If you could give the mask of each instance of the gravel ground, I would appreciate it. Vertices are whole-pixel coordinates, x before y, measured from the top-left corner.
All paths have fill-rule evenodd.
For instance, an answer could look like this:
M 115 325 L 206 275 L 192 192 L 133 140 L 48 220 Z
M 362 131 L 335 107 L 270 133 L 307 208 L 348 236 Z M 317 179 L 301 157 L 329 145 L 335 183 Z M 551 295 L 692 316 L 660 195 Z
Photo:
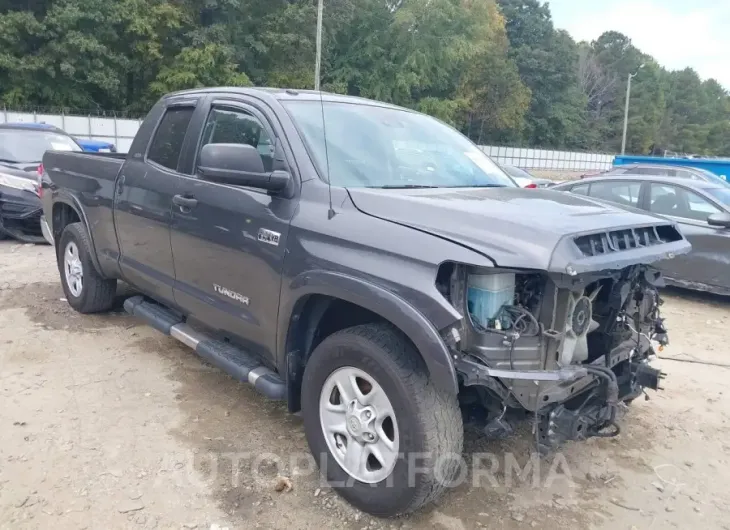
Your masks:
M 408 518 L 382 521 L 357 512 L 322 485 L 311 468 L 300 419 L 200 361 L 190 350 L 119 311 L 101 316 L 78 316 L 63 300 L 51 247 L 0 243 L 0 529 L 197 529 L 282 528 L 322 529 L 433 528 L 451 530 L 484 527 L 501 529 L 542 528 L 730 528 L 730 397 L 727 391 L 728 367 L 676 361 L 670 357 L 721 364 L 730 362 L 730 302 L 679 292 L 666 293 L 665 312 L 672 342 L 661 365 L 668 374 L 665 390 L 631 406 L 619 437 L 568 444 L 560 454 L 526 471 L 531 441 L 529 430 L 503 442 L 489 441 L 467 432 L 464 456 L 470 470 L 488 454 L 496 464 L 465 474 L 466 480 L 437 503 Z M 521 476 L 513 472 L 515 465 L 523 467 Z

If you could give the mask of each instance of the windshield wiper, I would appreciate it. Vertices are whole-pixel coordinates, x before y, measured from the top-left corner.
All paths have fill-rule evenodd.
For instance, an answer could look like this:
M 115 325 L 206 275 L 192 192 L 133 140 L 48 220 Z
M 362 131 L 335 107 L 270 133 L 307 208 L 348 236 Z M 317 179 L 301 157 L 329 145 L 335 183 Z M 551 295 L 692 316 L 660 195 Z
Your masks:
M 15 164 L 17 164 L 21 163 L 21 162 L 14 160 L 0 158 L 0 162 Z
M 372 188 L 385 189 L 427 189 L 440 188 L 441 186 L 430 185 L 410 184 L 400 184 L 398 185 L 391 185 L 375 186 L 371 186 Z

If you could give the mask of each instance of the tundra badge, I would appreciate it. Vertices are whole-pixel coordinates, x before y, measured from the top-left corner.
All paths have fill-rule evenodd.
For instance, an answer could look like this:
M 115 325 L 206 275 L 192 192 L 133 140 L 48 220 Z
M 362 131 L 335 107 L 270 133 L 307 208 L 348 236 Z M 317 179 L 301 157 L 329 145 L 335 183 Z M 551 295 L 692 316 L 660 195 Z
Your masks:
M 248 306 L 250 302 L 249 298 L 242 295 L 236 292 L 230 290 L 217 284 L 214 284 L 214 290 L 218 293 L 226 296 L 243 304 L 244 305 Z
M 271 245 L 278 246 L 280 238 L 280 233 L 269 230 L 268 229 L 260 228 L 258 232 L 258 241 L 266 243 Z

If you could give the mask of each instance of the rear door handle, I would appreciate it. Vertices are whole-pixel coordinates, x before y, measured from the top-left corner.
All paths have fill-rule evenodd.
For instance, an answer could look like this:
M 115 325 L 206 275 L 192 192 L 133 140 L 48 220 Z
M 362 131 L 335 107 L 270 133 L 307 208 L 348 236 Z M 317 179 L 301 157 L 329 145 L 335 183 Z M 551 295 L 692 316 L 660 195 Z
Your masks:
M 197 199 L 193 198 L 194 197 L 179 195 L 180 194 L 173 196 L 172 201 L 177 206 L 183 211 L 188 211 L 196 206 L 198 203 Z

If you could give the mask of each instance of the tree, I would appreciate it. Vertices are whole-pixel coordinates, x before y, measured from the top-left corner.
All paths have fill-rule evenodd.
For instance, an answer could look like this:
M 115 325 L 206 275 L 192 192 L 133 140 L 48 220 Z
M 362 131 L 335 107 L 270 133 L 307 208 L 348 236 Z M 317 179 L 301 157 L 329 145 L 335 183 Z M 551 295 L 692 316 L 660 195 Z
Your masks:
M 383 100 L 429 113 L 459 128 L 477 142 L 616 152 L 621 145 L 627 75 L 639 71 L 632 83 L 627 144 L 631 152 L 647 152 L 654 146 L 682 152 L 730 155 L 730 97 L 726 89 L 713 80 L 703 80 L 691 69 L 669 72 L 633 45 L 627 36 L 610 30 L 592 42 L 576 44 L 568 34 L 554 28 L 548 4 L 540 0 L 326 0 L 323 37 L 322 84 L 325 90 Z M 316 0 L 0 0 L 0 101 L 7 106 L 38 106 L 102 111 L 121 110 L 142 115 L 160 95 L 169 91 L 208 85 L 259 85 L 312 88 L 314 83 Z
M 523 138 L 527 144 L 548 147 L 566 147 L 575 141 L 583 122 L 583 115 L 586 105 L 585 98 L 579 89 L 576 68 L 578 53 L 577 45 L 566 32 L 555 30 L 548 5 L 534 0 L 500 0 L 499 4 L 507 20 L 506 29 L 511 46 L 510 55 L 517 65 L 521 79 L 531 91 L 531 99 Z
M 156 98 L 170 92 L 190 88 L 194 88 L 217 85 L 234 86 L 250 86 L 252 83 L 246 74 L 237 72 L 237 68 L 226 48 L 215 44 L 208 44 L 200 48 L 186 47 L 175 57 L 169 65 L 162 66 L 156 78 L 150 85 L 150 93 Z

